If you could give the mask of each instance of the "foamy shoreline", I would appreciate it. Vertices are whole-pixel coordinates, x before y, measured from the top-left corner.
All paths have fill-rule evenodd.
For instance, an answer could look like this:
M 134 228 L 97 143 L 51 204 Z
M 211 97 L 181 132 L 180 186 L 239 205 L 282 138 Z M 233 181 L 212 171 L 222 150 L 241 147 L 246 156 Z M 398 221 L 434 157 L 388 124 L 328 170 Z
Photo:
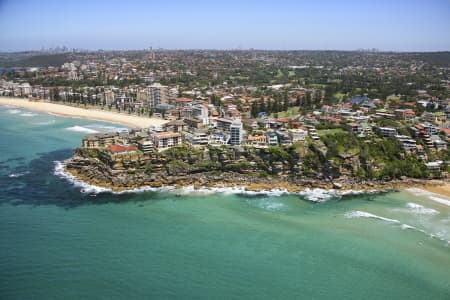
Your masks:
M 162 119 L 156 118 L 138 117 L 140 116 L 129 115 L 95 109 L 88 109 L 47 102 L 32 102 L 25 99 L 4 97 L 0 97 L 0 105 L 4 105 L 17 107 L 35 111 L 44 112 L 61 116 L 86 118 L 87 119 L 117 123 L 136 128 L 144 128 L 152 126 L 159 126 L 168 122 Z
M 80 188 L 82 193 L 87 193 L 96 194 L 105 192 L 115 194 L 136 193 L 150 191 L 160 191 L 173 192 L 180 195 L 195 193 L 204 194 L 218 193 L 223 194 L 265 195 L 270 196 L 295 195 L 303 196 L 307 200 L 314 202 L 323 202 L 349 195 L 370 194 L 376 194 L 386 192 L 389 190 L 374 189 L 370 190 L 341 190 L 317 188 L 305 188 L 299 191 L 292 192 L 284 188 L 263 189 L 259 190 L 248 189 L 246 185 L 238 186 L 225 186 L 195 187 L 194 185 L 180 186 L 167 186 L 157 187 L 143 186 L 135 188 L 115 190 L 109 187 L 102 187 L 85 181 L 75 176 L 65 169 L 65 163 L 60 161 L 55 161 L 54 175 L 58 176 L 66 180 L 73 185 Z

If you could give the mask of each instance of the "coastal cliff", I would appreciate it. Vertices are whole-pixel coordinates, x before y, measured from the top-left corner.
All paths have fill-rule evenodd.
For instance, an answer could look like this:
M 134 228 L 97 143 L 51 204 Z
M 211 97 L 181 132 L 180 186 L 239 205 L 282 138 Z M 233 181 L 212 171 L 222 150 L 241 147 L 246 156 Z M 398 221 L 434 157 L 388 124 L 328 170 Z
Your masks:
M 277 188 L 295 192 L 306 188 L 347 189 L 361 190 L 374 189 L 390 189 L 402 186 L 423 183 L 422 173 L 417 173 L 416 179 L 409 175 L 411 164 L 406 157 L 401 159 L 409 164 L 409 169 L 397 171 L 392 178 L 387 176 L 390 162 L 386 161 L 382 165 L 373 158 L 355 151 L 348 151 L 330 156 L 330 148 L 320 144 L 313 145 L 296 145 L 261 148 L 251 147 L 209 146 L 202 149 L 185 146 L 176 147 L 160 152 L 143 153 L 138 151 L 117 154 L 113 154 L 103 149 L 92 149 L 78 148 L 73 156 L 65 164 L 65 169 L 80 180 L 116 191 L 132 189 L 146 186 L 153 187 L 171 186 L 218 187 L 245 186 L 247 190 L 268 190 Z

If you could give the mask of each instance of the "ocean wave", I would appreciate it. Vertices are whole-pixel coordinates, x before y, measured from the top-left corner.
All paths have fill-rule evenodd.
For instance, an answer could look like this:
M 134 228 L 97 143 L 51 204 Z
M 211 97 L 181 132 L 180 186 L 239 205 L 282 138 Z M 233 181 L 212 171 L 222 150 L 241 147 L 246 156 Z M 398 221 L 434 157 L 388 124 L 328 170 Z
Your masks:
M 445 205 L 448 206 L 450 206 L 450 200 L 442 197 L 441 195 L 431 192 L 417 188 L 408 188 L 407 191 L 414 194 L 418 196 L 425 196 L 431 200 Z
M 430 215 L 435 215 L 440 213 L 439 211 L 429 208 L 427 208 L 419 204 L 410 202 L 406 204 L 407 208 L 408 208 L 412 211 L 417 214 Z
M 305 199 L 309 201 L 317 202 L 319 203 L 328 201 L 332 199 L 339 199 L 345 196 L 355 195 L 368 194 L 372 194 L 381 193 L 385 191 L 379 190 L 344 190 L 326 189 L 316 188 L 312 189 L 308 188 L 295 194 L 301 195 Z
M 91 129 L 100 131 L 104 131 L 113 132 L 118 131 L 127 130 L 127 128 L 108 125 L 98 124 L 88 124 L 90 125 L 85 125 L 85 127 Z
M 369 218 L 376 219 L 391 223 L 401 223 L 399 220 L 387 218 L 373 214 L 367 212 L 361 211 L 351 211 L 346 213 L 343 215 L 347 218 Z
M 111 189 L 104 188 L 89 184 L 77 179 L 73 175 L 69 173 L 64 170 L 64 163 L 60 161 L 54 161 L 55 165 L 54 171 L 53 174 L 57 176 L 66 180 L 76 187 L 80 187 L 82 193 L 91 193 L 96 194 L 104 192 L 111 192 Z
M 6 111 L 8 112 L 7 113 L 13 114 L 17 114 L 22 113 L 22 111 L 17 109 L 10 109 Z
M 71 127 L 66 128 L 64 129 L 71 131 L 77 132 L 92 133 L 96 133 L 99 131 L 92 129 L 88 128 L 76 125 Z
M 20 116 L 27 117 L 33 117 L 38 115 L 39 114 L 28 112 L 24 113 L 21 113 Z
M 21 177 L 25 175 L 31 173 L 28 171 L 23 171 L 25 172 L 12 173 L 7 176 L 10 178 L 16 178 Z
M 411 225 L 400 222 L 399 220 L 387 218 L 370 213 L 362 211 L 351 211 L 344 214 L 344 218 L 368 218 L 380 220 L 395 225 L 399 225 L 402 230 L 411 230 L 419 232 L 426 235 L 431 238 L 438 239 L 438 240 L 446 242 L 447 245 L 450 245 L 450 241 L 447 240 L 446 236 L 446 232 L 442 231 L 435 233 L 430 233 L 424 230 Z
M 279 201 L 274 199 L 276 198 L 267 198 L 263 199 L 259 199 L 248 201 L 247 202 L 250 206 L 255 206 L 260 209 L 268 211 L 281 211 L 285 209 L 286 205 L 280 202 L 276 202 Z
M 447 206 L 450 206 L 450 200 L 445 199 L 440 197 L 434 196 L 429 196 L 430 199 L 436 202 L 443 204 Z
M 325 202 L 334 198 L 340 198 L 341 196 L 338 192 L 337 190 L 329 190 L 317 188 L 315 189 L 310 189 L 308 188 L 303 191 L 298 192 L 297 194 L 303 197 L 307 200 L 315 202 Z
M 55 124 L 57 122 L 54 120 L 48 120 L 50 121 L 36 122 L 32 124 L 34 125 L 43 126 Z
M 401 229 L 405 230 L 406 229 L 416 230 L 417 228 L 413 226 L 406 224 L 401 224 Z

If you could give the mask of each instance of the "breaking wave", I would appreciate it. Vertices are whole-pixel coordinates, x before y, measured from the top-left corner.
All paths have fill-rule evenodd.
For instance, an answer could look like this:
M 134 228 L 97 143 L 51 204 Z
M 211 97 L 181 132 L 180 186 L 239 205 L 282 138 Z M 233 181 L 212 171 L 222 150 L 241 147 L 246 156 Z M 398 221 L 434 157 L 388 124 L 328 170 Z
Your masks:
M 345 219 L 346 218 L 369 218 L 379 220 L 396 225 L 399 225 L 402 230 L 412 230 L 423 233 L 424 234 L 432 238 L 434 238 L 445 242 L 449 245 L 450 245 L 450 241 L 449 241 L 445 238 L 445 234 L 442 232 L 434 233 L 430 233 L 424 230 L 411 225 L 406 224 L 399 221 L 399 220 L 387 218 L 370 213 L 362 211 L 351 211 L 344 214 Z
M 421 205 L 414 203 L 411 202 L 406 204 L 407 208 L 408 208 L 412 211 L 417 214 L 430 215 L 434 215 L 439 214 L 439 211 L 429 208 L 427 208 Z
M 69 173 L 64 170 L 64 163 L 60 161 L 54 161 L 55 165 L 54 171 L 53 174 L 57 176 L 66 180 L 75 186 L 81 188 L 81 192 L 84 193 L 94 193 L 96 194 L 104 192 L 110 192 L 111 190 L 109 189 L 100 187 L 93 185 L 88 184 L 80 180 L 76 179 L 73 175 Z
M 391 219 L 380 216 L 366 212 L 362 211 L 351 211 L 346 213 L 343 215 L 347 218 L 369 218 L 376 219 L 384 221 L 391 223 L 400 223 L 400 221 L 395 219 Z
M 22 111 L 17 109 L 10 109 L 6 111 L 8 112 L 7 113 L 13 114 L 17 114 L 22 113 Z
M 92 133 L 96 133 L 99 131 L 92 129 L 88 128 L 76 125 L 77 126 L 74 126 L 66 128 L 66 130 L 77 132 Z
M 50 121 L 36 122 L 32 124 L 34 125 L 43 126 L 55 124 L 57 122 L 54 120 L 48 120 Z
M 111 132 L 118 131 L 127 130 L 127 128 L 108 125 L 98 124 L 88 124 L 90 125 L 85 125 L 85 127 L 91 129 L 99 131 L 106 131 Z
M 408 188 L 407 191 L 409 191 L 409 192 L 419 196 L 426 196 L 431 200 L 441 204 L 443 204 L 447 206 L 450 206 L 450 200 L 440 197 L 439 198 L 440 195 L 435 193 L 429 192 L 428 191 L 417 188 Z
M 24 113 L 21 113 L 20 116 L 27 117 L 33 117 L 38 115 L 39 114 L 28 112 Z

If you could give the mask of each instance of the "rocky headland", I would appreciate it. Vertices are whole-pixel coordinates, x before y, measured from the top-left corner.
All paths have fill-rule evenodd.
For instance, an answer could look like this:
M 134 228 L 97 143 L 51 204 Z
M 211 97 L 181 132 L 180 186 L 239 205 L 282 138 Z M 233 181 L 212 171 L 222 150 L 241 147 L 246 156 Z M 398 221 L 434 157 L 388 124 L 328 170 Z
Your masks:
M 72 158 L 65 162 L 65 170 L 80 180 L 89 184 L 110 189 L 117 192 L 145 187 L 156 187 L 172 186 L 179 187 L 192 186 L 200 188 L 244 187 L 248 191 L 266 191 L 276 189 L 285 190 L 289 192 L 297 192 L 310 188 L 362 191 L 387 190 L 393 190 L 408 187 L 440 186 L 446 180 L 433 180 L 421 178 L 410 178 L 403 176 L 396 178 L 362 178 L 358 176 L 362 167 L 360 157 L 356 155 L 342 157 L 339 166 L 321 156 L 319 148 L 315 154 L 315 166 L 308 161 L 310 155 L 295 147 L 281 147 L 259 148 L 250 147 L 236 148 L 225 146 L 200 149 L 183 146 L 169 149 L 162 152 L 142 153 L 138 151 L 131 153 L 113 154 L 101 149 L 92 149 L 78 148 Z

